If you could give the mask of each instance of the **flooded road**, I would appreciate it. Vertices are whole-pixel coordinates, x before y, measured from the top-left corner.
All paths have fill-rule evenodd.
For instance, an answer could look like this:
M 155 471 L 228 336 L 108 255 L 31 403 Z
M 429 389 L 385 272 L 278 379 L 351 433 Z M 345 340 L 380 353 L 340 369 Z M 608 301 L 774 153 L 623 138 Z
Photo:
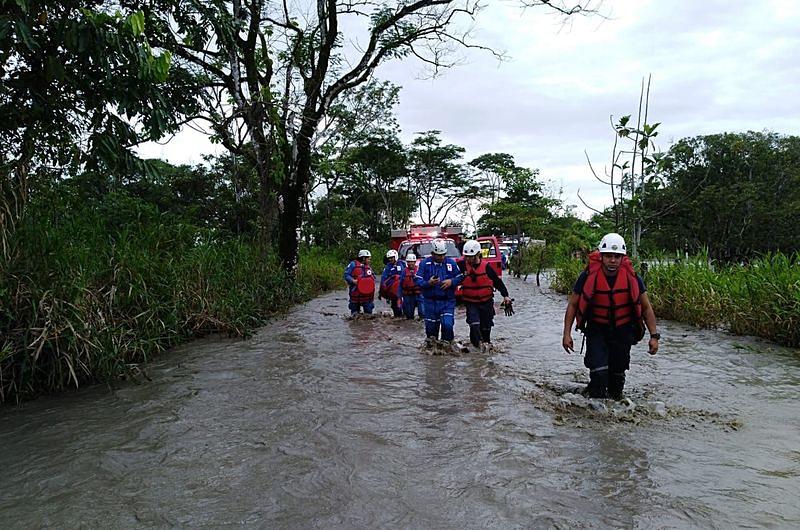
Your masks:
M 428 356 L 419 349 L 424 337 L 422 323 L 386 318 L 348 321 L 344 290 L 324 296 L 299 307 L 246 340 L 207 339 L 187 344 L 160 357 L 146 369 L 151 381 L 88 389 L 0 410 L 0 523 L 3 528 L 62 527 L 198 527 L 238 526 L 272 528 L 665 528 L 800 527 L 800 354 L 763 342 L 661 321 L 662 343 L 659 355 L 650 358 L 643 343 L 634 347 L 626 391 L 636 409 L 620 416 L 564 402 L 563 387 L 587 379 L 580 355 L 565 355 L 560 346 L 565 297 L 541 293 L 533 283 L 507 279 L 517 312 L 512 318 L 497 314 L 493 337 L 499 350 L 489 355 Z M 468 339 L 462 308 L 456 322 L 456 339 Z

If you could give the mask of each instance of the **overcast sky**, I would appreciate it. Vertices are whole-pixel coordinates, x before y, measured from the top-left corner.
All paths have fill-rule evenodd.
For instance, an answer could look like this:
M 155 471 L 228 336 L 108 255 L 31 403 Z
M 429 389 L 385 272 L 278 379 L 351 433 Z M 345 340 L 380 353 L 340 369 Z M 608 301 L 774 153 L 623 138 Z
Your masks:
M 579 205 L 578 210 L 585 218 L 589 212 L 577 201 L 577 189 L 589 204 L 601 208 L 611 202 L 607 192 L 594 180 L 586 162 L 585 150 L 599 171 L 608 164 L 614 139 L 608 118 L 637 113 L 641 79 L 652 73 L 648 122 L 661 122 L 657 144 L 664 151 L 679 138 L 722 132 L 764 130 L 800 135 L 800 2 L 788 0 L 606 0 L 600 7 L 608 17 L 575 17 L 566 24 L 542 8 L 521 10 L 508 1 L 488 0 L 490 5 L 478 18 L 473 40 L 505 52 L 509 59 L 499 62 L 488 52 L 465 52 L 463 64 L 432 80 L 422 78 L 422 66 L 412 61 L 384 64 L 376 75 L 402 86 L 398 116 L 403 141 L 410 142 L 416 132 L 439 129 L 447 142 L 466 147 L 465 161 L 492 151 L 512 154 L 520 166 L 540 169 L 542 178 L 563 187 L 565 202 Z M 181 135 L 165 146 L 150 145 L 142 149 L 142 155 L 162 157 L 176 163 L 200 163 L 202 153 L 215 149 L 192 135 Z

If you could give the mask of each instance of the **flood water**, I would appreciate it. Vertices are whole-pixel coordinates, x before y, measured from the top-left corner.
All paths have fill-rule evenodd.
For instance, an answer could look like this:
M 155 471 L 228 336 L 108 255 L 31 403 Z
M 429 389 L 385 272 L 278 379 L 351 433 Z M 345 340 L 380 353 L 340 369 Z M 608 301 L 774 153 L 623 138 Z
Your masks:
M 644 343 L 634 347 L 626 392 L 637 408 L 628 414 L 612 415 L 563 403 L 563 385 L 587 379 L 580 355 L 566 355 L 560 347 L 565 297 L 540 291 L 533 283 L 506 279 L 518 314 L 497 316 L 493 337 L 499 351 L 486 355 L 434 356 L 422 354 L 423 323 L 387 318 L 348 321 L 345 290 L 325 295 L 297 308 L 245 340 L 203 339 L 166 353 L 146 367 L 149 381 L 94 388 L 0 409 L 0 524 L 3 528 L 144 527 L 379 528 L 661 528 L 800 527 L 800 353 L 755 340 L 660 320 L 661 351 L 651 358 Z M 462 309 L 456 321 L 456 338 L 465 340 L 468 334 Z M 647 411 L 652 402 L 664 402 L 663 415 Z

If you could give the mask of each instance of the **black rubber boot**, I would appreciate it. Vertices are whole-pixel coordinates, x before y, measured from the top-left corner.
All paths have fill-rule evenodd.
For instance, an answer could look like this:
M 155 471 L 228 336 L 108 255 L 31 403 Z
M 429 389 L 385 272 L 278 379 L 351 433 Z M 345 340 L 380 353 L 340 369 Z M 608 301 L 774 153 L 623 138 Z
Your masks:
M 608 394 L 611 399 L 617 400 L 621 400 L 623 396 L 623 391 L 625 383 L 625 373 L 624 372 L 620 373 L 613 373 L 609 375 L 608 390 Z
M 475 324 L 470 326 L 470 340 L 471 344 L 477 348 L 481 347 L 480 346 L 481 340 L 481 335 L 479 325 Z
M 591 398 L 604 399 L 608 397 L 608 393 L 607 390 L 609 377 L 607 369 L 590 372 L 590 381 L 584 392 L 584 396 Z

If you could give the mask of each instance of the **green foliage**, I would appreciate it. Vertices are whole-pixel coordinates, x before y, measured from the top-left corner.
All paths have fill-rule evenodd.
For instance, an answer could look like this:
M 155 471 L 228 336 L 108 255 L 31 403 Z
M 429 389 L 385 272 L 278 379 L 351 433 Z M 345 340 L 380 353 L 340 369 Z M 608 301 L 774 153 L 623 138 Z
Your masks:
M 717 267 L 710 265 L 707 255 L 700 255 L 684 262 L 666 263 L 650 267 L 647 274 L 648 291 L 656 313 L 659 317 L 677 320 L 704 327 L 727 329 L 736 334 L 759 336 L 781 344 L 793 347 L 800 347 L 800 269 L 797 265 L 799 255 L 770 254 L 745 264 Z
M 539 171 L 516 166 L 512 155 L 501 153 L 485 154 L 471 161 L 470 165 L 478 170 L 484 179 L 478 186 L 478 190 L 483 191 L 489 202 L 482 205 L 481 209 L 485 212 L 478 221 L 478 232 L 498 234 L 535 234 L 537 238 L 542 238 L 543 229 L 554 217 L 554 210 L 561 205 L 561 201 L 546 196 L 543 191 L 543 186 L 539 179 Z
M 577 259 L 572 256 L 559 256 L 556 261 L 554 275 L 551 281 L 551 288 L 557 292 L 564 294 L 571 293 L 576 280 L 585 267 L 587 263 L 585 259 Z
M 648 210 L 668 210 L 669 214 L 662 217 L 646 237 L 649 248 L 696 252 L 705 247 L 713 258 L 734 261 L 760 253 L 777 252 L 791 253 L 800 249 L 796 232 L 800 222 L 800 138 L 769 133 L 748 132 L 711 135 L 685 139 L 678 142 L 670 149 L 666 162 L 666 186 L 650 196 L 645 205 Z
M 4 73 L 0 94 L 0 113 L 4 118 L 0 141 L 0 166 L 6 173 L 13 169 L 24 171 L 44 165 L 65 172 L 77 172 L 80 167 L 111 168 L 122 173 L 141 167 L 131 148 L 144 137 L 157 139 L 166 133 L 176 130 L 181 116 L 196 111 L 196 101 L 191 92 L 191 84 L 181 72 L 172 69 L 170 52 L 155 52 L 147 40 L 145 14 L 141 11 L 132 11 L 127 14 L 106 12 L 106 4 L 97 1 L 81 2 L 4 2 L 0 23 L 0 65 Z
M 474 197 L 477 191 L 476 183 L 460 162 L 465 148 L 451 144 L 442 144 L 440 131 L 428 131 L 419 135 L 413 141 L 409 150 L 410 169 L 409 174 L 419 207 L 419 214 L 423 222 L 437 224 L 445 221 L 453 210 L 464 206 L 468 200 Z
M 657 317 L 684 322 L 706 328 L 725 329 L 737 334 L 758 336 L 786 346 L 800 347 L 800 269 L 797 265 L 800 255 L 771 254 L 742 265 L 715 267 L 710 263 L 708 254 L 700 254 L 687 260 L 665 261 L 650 264 L 645 279 L 649 296 Z M 585 260 L 563 259 L 557 263 L 552 288 L 560 293 L 570 293 L 576 279 L 585 266 Z
M 193 225 L 172 213 L 160 213 L 158 207 L 128 194 L 113 192 L 87 203 L 73 187 L 63 185 L 51 191 L 41 190 L 31 202 L 29 211 L 9 241 L 8 257 L 0 265 L 0 401 L 19 399 L 84 383 L 136 376 L 138 365 L 169 346 L 213 331 L 242 336 L 273 314 L 299 301 L 340 284 L 342 262 L 310 249 L 301 261 L 298 283 L 286 277 L 275 254 L 266 255 L 247 239 L 227 236 L 222 232 Z

